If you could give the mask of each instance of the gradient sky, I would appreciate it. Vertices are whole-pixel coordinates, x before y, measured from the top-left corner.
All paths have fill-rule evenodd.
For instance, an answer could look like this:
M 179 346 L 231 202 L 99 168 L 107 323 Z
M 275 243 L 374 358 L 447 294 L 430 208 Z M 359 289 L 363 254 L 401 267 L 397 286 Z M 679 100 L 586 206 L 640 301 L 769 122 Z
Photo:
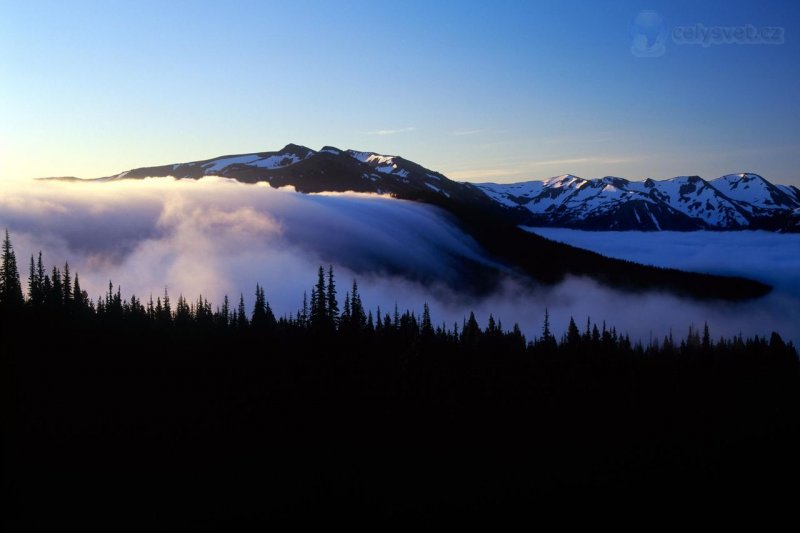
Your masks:
M 777 183 L 800 183 L 800 3 L 788 1 L 513 2 L 335 1 L 110 1 L 0 1 L 0 179 L 63 175 L 95 178 L 135 167 L 198 160 L 225 154 L 275 150 L 291 141 L 317 149 L 327 145 L 402 155 L 459 180 L 505 182 L 571 173 L 589 177 L 616 175 L 637 179 L 697 174 L 711 179 L 730 172 L 754 171 Z M 631 52 L 630 29 L 637 14 L 646 9 L 661 13 L 668 34 L 679 25 L 783 27 L 784 44 L 723 44 L 708 46 L 677 44 L 669 37 L 662 57 L 638 57 Z

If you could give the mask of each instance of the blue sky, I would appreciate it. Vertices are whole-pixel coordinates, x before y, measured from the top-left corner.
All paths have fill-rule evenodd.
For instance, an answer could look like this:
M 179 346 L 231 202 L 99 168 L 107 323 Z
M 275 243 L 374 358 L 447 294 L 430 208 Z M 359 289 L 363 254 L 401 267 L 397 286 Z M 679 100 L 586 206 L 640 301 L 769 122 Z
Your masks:
M 800 184 L 800 4 L 793 2 L 594 2 L 431 2 L 189 1 L 21 2 L 0 0 L 0 179 L 58 175 L 98 177 L 134 167 L 195 160 L 233 153 L 274 150 L 291 141 L 318 149 L 325 144 L 402 155 L 456 179 L 504 182 L 572 173 L 588 177 L 618 175 L 635 179 L 692 174 L 713 178 L 728 172 L 754 171 L 776 182 Z M 673 40 L 673 30 L 698 24 L 708 27 L 781 27 L 783 44 L 679 44 Z M 666 42 L 660 57 L 640 57 L 632 52 L 632 35 L 637 35 L 636 17 L 643 9 L 658 12 Z

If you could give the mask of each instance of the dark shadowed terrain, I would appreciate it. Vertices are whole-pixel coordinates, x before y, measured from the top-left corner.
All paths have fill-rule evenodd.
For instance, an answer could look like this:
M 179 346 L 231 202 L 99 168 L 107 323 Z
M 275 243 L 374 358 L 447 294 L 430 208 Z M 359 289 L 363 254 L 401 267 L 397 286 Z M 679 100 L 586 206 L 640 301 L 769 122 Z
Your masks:
M 157 520 L 166 516 L 203 519 L 249 517 L 298 521 L 343 518 L 394 520 L 402 518 L 550 515 L 558 510 L 620 505 L 659 507 L 674 514 L 718 500 L 751 506 L 766 499 L 775 505 L 789 497 L 797 475 L 800 438 L 800 367 L 795 349 L 775 334 L 768 338 L 714 339 L 706 329 L 641 345 L 603 323 L 571 324 L 562 338 L 553 337 L 546 317 L 541 335 L 526 341 L 517 328 L 504 330 L 492 320 L 482 329 L 472 316 L 454 328 L 435 327 L 427 309 L 420 317 L 408 312 L 374 316 L 365 310 L 355 285 L 339 311 L 335 288 L 321 271 L 308 308 L 294 319 L 276 319 L 260 288 L 252 311 L 241 305 L 214 311 L 201 299 L 191 305 L 182 298 L 172 308 L 167 295 L 154 304 L 124 299 L 113 288 L 94 306 L 57 271 L 24 302 L 5 297 L 0 334 L 8 411 L 7 467 L 12 519 L 42 518 L 41 509 L 67 519 Z

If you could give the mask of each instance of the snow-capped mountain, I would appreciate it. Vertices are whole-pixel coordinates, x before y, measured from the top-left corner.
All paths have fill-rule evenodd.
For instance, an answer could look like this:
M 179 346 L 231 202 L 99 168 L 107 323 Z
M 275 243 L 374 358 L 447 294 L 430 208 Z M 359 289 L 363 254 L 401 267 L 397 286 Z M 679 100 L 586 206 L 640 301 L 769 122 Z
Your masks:
M 101 179 L 105 181 L 164 176 L 195 179 L 212 175 L 232 178 L 245 182 L 265 181 L 276 187 L 291 185 L 302 193 L 351 191 L 391 194 L 401 198 L 456 205 L 490 216 L 499 215 L 520 225 L 565 227 L 595 230 L 718 230 L 763 229 L 775 231 L 800 231 L 800 190 L 793 186 L 775 185 L 758 175 L 749 173 L 727 175 L 711 181 L 695 176 L 681 176 L 666 180 L 633 181 L 613 176 L 596 179 L 585 179 L 572 175 L 562 175 L 547 180 L 505 184 L 486 183 L 476 184 L 454 182 L 445 176 L 402 157 L 326 146 L 318 151 L 290 143 L 279 151 L 228 155 L 200 161 L 134 169 Z
M 448 179 L 442 175 L 401 157 L 353 150 L 342 150 L 328 145 L 317 151 L 300 145 L 290 144 L 278 151 L 223 156 L 201 161 L 135 169 L 101 179 L 105 181 L 165 176 L 198 179 L 205 176 L 222 176 L 245 182 L 265 181 L 276 187 L 291 185 L 301 192 L 342 192 L 347 191 L 389 194 L 412 198 L 422 195 L 430 195 L 491 203 L 478 189 Z
M 777 186 L 754 174 L 732 174 L 709 182 L 697 176 L 682 176 L 660 181 L 649 179 L 638 182 L 616 177 L 610 177 L 588 180 L 571 175 L 558 176 L 544 181 L 534 181 L 510 184 L 481 183 L 476 186 L 498 203 L 510 208 L 522 208 L 527 211 L 527 224 L 597 230 L 714 230 L 767 229 L 777 231 L 800 231 L 800 190 L 791 186 Z
M 714 187 L 730 198 L 743 203 L 745 208 L 759 210 L 783 210 L 796 208 L 800 202 L 800 190 L 792 186 L 780 185 L 774 185 L 758 175 L 750 173 L 742 173 L 723 176 L 710 182 Z

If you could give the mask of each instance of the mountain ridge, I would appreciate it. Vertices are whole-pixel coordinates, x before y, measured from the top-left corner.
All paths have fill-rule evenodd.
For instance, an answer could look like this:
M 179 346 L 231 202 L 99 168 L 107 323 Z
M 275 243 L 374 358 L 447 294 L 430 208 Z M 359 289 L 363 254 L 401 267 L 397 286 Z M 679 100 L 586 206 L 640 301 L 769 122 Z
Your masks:
M 585 179 L 572 175 L 509 184 L 481 183 L 475 185 L 497 202 L 511 208 L 523 208 L 531 226 L 547 226 L 594 230 L 628 230 L 661 231 L 715 230 L 720 231 L 751 229 L 793 232 L 800 231 L 800 190 L 793 186 L 773 184 L 755 173 L 728 174 L 710 181 L 697 176 L 679 176 L 671 179 L 634 181 L 612 176 L 593 179 Z
M 289 143 L 281 150 L 227 155 L 191 162 L 136 168 L 92 181 L 111 181 L 149 177 L 171 176 L 181 179 L 196 179 L 212 175 L 230 178 L 249 183 L 265 181 L 276 187 L 291 185 L 303 193 L 351 191 L 393 195 L 401 198 L 425 201 L 437 195 L 459 202 L 467 202 L 516 221 L 518 225 L 560 227 L 589 230 L 689 231 L 698 230 L 724 231 L 752 229 L 786 232 L 800 232 L 800 189 L 790 185 L 777 185 L 752 172 L 729 174 L 709 181 L 697 176 L 680 176 L 663 180 L 646 179 L 639 181 L 613 176 L 589 179 L 567 174 L 547 179 L 503 184 L 458 182 L 401 156 L 326 146 L 317 151 L 301 145 Z
M 663 291 L 699 299 L 739 300 L 760 297 L 770 292 L 771 287 L 759 282 L 738 277 L 712 275 L 648 266 L 606 257 L 596 253 L 555 242 L 521 229 L 529 219 L 530 211 L 521 206 L 508 206 L 491 197 L 477 185 L 456 182 L 439 173 L 401 157 L 353 150 L 341 150 L 329 145 L 318 151 L 290 143 L 280 151 L 228 155 L 200 161 L 134 169 L 96 180 L 101 182 L 167 176 L 183 179 L 215 175 L 248 183 L 267 182 L 274 187 L 292 186 L 300 193 L 339 192 L 347 191 L 388 194 L 400 199 L 426 203 L 442 210 L 452 216 L 461 228 L 481 245 L 487 254 L 507 268 L 537 283 L 556 284 L 569 276 L 588 277 L 605 285 L 628 291 Z M 614 179 L 610 178 L 606 185 L 614 186 Z

